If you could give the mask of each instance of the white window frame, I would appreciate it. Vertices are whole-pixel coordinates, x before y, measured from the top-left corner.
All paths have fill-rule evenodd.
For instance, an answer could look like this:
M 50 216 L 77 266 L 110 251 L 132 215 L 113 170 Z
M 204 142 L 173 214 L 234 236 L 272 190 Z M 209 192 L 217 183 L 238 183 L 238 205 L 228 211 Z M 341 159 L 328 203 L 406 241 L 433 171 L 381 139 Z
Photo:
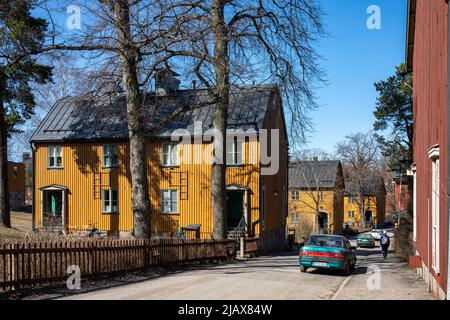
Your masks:
M 355 217 L 355 211 L 351 210 L 350 212 L 349 210 L 347 214 L 348 218 L 350 218 L 354 219 Z
M 431 186 L 431 217 L 432 229 L 431 233 L 432 251 L 432 266 L 436 273 L 439 274 L 440 258 L 440 238 L 439 234 L 440 230 L 440 204 L 439 206 L 440 198 L 440 179 L 439 175 L 440 173 L 439 146 L 435 145 L 429 151 L 429 156 L 432 161 L 432 168 L 431 173 L 432 177 Z
M 349 196 L 348 199 L 348 204 L 354 204 L 354 197 L 353 196 Z
M 109 214 L 118 213 L 118 190 L 106 189 L 102 191 L 102 212 L 106 214 Z M 115 194 L 115 200 L 113 196 Z
M 48 168 L 61 168 L 63 167 L 62 162 L 62 146 L 60 145 L 49 145 L 47 149 L 48 155 Z M 58 165 L 58 158 L 60 162 L 60 165 Z M 53 159 L 53 166 L 51 163 Z
M 226 159 L 227 165 L 234 165 L 238 166 L 243 164 L 243 141 L 241 141 L 238 137 L 234 136 L 235 137 L 231 137 L 227 138 L 226 155 Z
M 416 166 L 414 165 L 412 166 L 413 180 L 413 240 L 416 241 L 417 237 L 417 183 Z
M 102 146 L 102 167 L 107 168 L 113 168 L 118 166 L 118 145 L 114 144 L 106 144 Z M 109 164 L 108 162 L 109 159 Z
M 299 213 L 297 212 L 291 212 L 291 222 L 292 224 L 296 224 L 299 223 Z
M 435 270 L 439 273 L 440 258 L 439 241 L 439 221 L 440 223 L 439 214 L 439 190 L 440 192 L 439 183 L 439 168 L 440 164 L 439 159 L 434 159 L 432 162 L 432 264 Z
M 168 190 L 162 190 L 161 193 L 161 213 L 164 214 L 178 214 L 179 212 L 178 194 L 178 190 L 170 189 L 166 189 Z M 168 210 L 165 210 L 165 202 L 168 202 Z M 175 211 L 173 207 L 172 207 L 175 203 Z M 168 197 L 166 199 L 165 196 L 167 193 Z
M 299 201 L 300 199 L 300 191 L 292 191 L 291 194 L 291 200 L 295 201 Z
M 161 162 L 162 166 L 170 167 L 173 166 L 178 166 L 178 143 L 172 142 L 166 142 L 162 144 L 161 151 Z

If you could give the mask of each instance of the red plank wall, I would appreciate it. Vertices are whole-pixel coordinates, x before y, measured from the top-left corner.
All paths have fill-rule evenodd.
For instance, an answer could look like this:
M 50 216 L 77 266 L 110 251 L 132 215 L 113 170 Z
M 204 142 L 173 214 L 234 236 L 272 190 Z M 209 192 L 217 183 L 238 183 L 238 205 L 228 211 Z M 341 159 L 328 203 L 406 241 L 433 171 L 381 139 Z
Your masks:
M 417 240 L 416 247 L 422 259 L 429 268 L 431 264 L 431 216 L 429 211 L 431 200 L 431 161 L 428 156 L 428 151 L 433 145 L 440 144 L 440 272 L 439 276 L 433 273 L 442 290 L 446 291 L 447 265 L 447 198 L 446 194 L 447 182 L 447 139 L 448 135 L 447 120 L 447 75 L 448 69 L 447 65 L 448 35 L 447 21 L 448 6 L 444 0 L 417 0 L 414 57 L 414 69 L 413 73 L 414 81 L 415 148 L 414 155 L 417 171 Z

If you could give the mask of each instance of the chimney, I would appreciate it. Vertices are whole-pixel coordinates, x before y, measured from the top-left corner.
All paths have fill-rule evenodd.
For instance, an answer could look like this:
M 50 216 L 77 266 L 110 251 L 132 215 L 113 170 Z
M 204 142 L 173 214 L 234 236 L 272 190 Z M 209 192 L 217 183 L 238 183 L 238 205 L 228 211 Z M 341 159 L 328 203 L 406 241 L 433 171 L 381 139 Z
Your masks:
M 192 80 L 192 89 L 195 90 L 196 90 L 196 80 Z
M 22 154 L 22 158 L 23 162 L 25 162 L 31 159 L 30 153 L 26 152 Z
M 175 91 L 179 89 L 180 80 L 175 77 L 180 75 L 173 71 L 168 67 L 164 67 L 166 68 L 161 68 L 156 70 L 155 85 L 156 90 L 155 90 L 157 95 L 165 95 L 171 92 Z

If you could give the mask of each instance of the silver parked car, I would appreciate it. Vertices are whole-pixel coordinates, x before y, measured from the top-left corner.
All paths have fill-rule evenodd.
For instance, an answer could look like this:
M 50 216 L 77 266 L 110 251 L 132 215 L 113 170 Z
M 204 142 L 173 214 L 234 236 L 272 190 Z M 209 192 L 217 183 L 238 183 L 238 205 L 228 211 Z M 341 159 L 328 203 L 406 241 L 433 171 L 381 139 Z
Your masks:
M 370 233 L 375 240 L 379 241 L 381 237 L 382 231 L 381 229 L 372 229 L 370 232 Z

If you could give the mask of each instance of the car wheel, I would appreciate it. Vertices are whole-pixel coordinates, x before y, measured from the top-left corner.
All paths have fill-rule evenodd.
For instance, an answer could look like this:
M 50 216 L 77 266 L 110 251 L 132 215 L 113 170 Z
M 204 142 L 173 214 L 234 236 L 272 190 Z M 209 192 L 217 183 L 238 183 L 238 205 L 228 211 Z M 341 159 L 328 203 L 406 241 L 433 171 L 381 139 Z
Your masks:
M 348 262 L 345 267 L 342 271 L 342 275 L 346 276 L 350 275 L 351 271 L 350 269 L 350 265 Z
M 300 265 L 300 270 L 302 273 L 306 273 L 308 268 L 302 265 Z

